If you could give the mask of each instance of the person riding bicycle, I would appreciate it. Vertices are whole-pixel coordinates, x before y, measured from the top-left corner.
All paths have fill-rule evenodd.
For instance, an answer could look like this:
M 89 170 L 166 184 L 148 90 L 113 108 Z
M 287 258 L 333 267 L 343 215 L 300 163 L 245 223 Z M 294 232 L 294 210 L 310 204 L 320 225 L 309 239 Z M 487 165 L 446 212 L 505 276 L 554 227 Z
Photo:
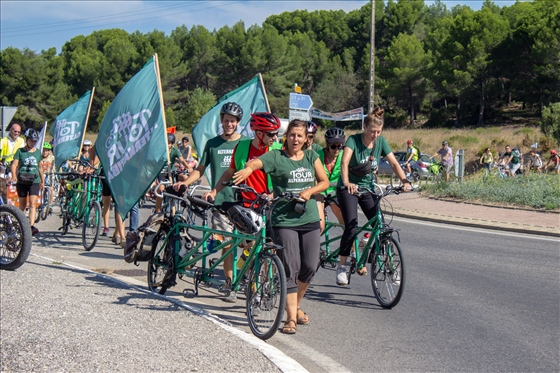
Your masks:
M 560 156 L 558 155 L 556 150 L 552 149 L 551 151 L 550 149 L 550 158 L 546 165 L 545 169 L 547 169 L 548 168 L 551 163 L 553 165 L 552 170 L 556 171 L 556 173 L 560 174 Z
M 315 139 L 318 128 L 317 124 L 311 121 L 307 121 L 306 123 L 307 127 L 307 134 L 308 132 L 307 138 L 308 148 L 313 150 L 316 152 L 320 151 L 322 149 L 321 146 L 315 143 Z
M 317 152 L 322 163 L 331 186 L 324 192 L 316 196 L 320 219 L 321 233 L 325 228 L 325 197 L 331 195 L 330 202 L 328 205 L 340 224 L 344 224 L 342 214 L 336 198 L 336 185 L 340 177 L 340 170 L 343 151 L 341 151 L 346 143 L 345 134 L 343 130 L 337 127 L 332 127 L 327 130 L 325 134 L 325 139 L 327 146 Z
M 446 182 L 449 182 L 449 176 L 451 171 L 453 167 L 453 153 L 451 147 L 449 147 L 448 141 L 444 140 L 442 143 L 442 148 L 435 153 L 431 158 L 432 159 L 438 155 L 440 155 L 444 173 L 445 173 Z
M 521 155 L 517 150 L 513 151 L 509 145 L 505 145 L 505 153 L 502 155 L 501 160 L 507 167 L 506 173 L 510 176 L 515 177 L 517 171 L 521 165 Z
M 215 186 L 211 191 L 204 194 L 202 198 L 215 200 L 216 196 L 224 187 L 223 183 L 231 180 L 235 172 L 243 169 L 246 163 L 261 156 L 270 150 L 279 149 L 283 146 L 276 141 L 280 124 L 280 120 L 276 115 L 265 112 L 251 114 L 250 127 L 254 134 L 253 140 L 243 140 L 238 143 L 234 149 L 230 167 L 224 172 Z M 254 189 L 259 194 L 272 192 L 272 185 L 269 177 L 261 170 L 257 170 L 250 175 L 245 181 L 246 184 Z M 242 192 L 241 195 L 245 207 L 250 207 L 251 203 L 256 197 L 250 192 Z
M 30 127 L 25 133 L 26 143 L 24 147 L 17 150 L 11 164 L 11 181 L 16 183 L 16 188 L 19 200 L 19 207 L 24 213 L 28 205 L 28 195 L 29 197 L 29 219 L 33 236 L 40 232 L 34 225 L 36 214 L 36 204 L 40 191 L 44 184 L 44 175 L 42 169 L 38 166 L 42 158 L 40 151 L 36 146 L 39 139 L 39 133 Z
M 44 142 L 43 146 L 42 157 L 41 161 L 40 161 L 39 165 L 43 172 L 45 176 L 50 173 L 55 172 L 55 158 L 52 151 L 52 145 L 48 142 Z M 49 193 L 49 204 L 48 208 L 50 214 L 52 211 L 52 205 L 54 197 L 54 193 Z
M 193 171 L 197 164 L 193 154 L 193 151 L 191 146 L 189 143 L 189 138 L 186 136 L 184 136 L 181 141 L 182 142 L 178 143 L 178 148 L 186 162 L 187 162 L 187 170 L 190 174 Z
M 532 168 L 534 168 L 538 173 L 542 173 L 542 170 L 543 162 L 540 156 L 535 150 L 534 148 L 531 148 L 529 155 L 529 160 L 532 164 L 528 165 L 527 171 L 528 171 Z
M 287 320 L 281 332 L 294 335 L 298 324 L 309 324 L 309 317 L 301 309 L 301 302 L 319 264 L 320 255 L 320 229 L 319 216 L 314 196 L 328 188 L 329 183 L 322 164 L 316 152 L 307 149 L 307 124 L 300 120 L 291 120 L 286 133 L 286 141 L 282 149 L 270 151 L 258 158 L 247 163 L 244 168 L 234 174 L 234 183 L 237 185 L 244 181 L 255 171 L 262 170 L 271 177 L 274 194 L 278 196 L 285 192 L 299 193 L 300 200 L 281 200 L 275 204 L 271 220 L 274 242 L 284 247 L 277 252 L 283 264 L 286 272 L 287 293 L 286 302 Z
M 226 170 L 230 167 L 233 151 L 236 145 L 242 140 L 249 140 L 249 138 L 236 132 L 243 115 L 243 111 L 240 105 L 234 102 L 227 102 L 222 107 L 220 111 L 220 121 L 223 129 L 223 133 L 207 141 L 199 165 L 189 176 L 186 180 L 175 183 L 172 188 L 175 192 L 184 193 L 187 187 L 202 177 L 207 167 L 210 166 L 210 178 L 209 183 L 211 188 L 215 188 L 219 179 Z M 233 232 L 233 227 L 227 217 L 223 216 L 219 211 L 214 211 L 212 215 L 212 228 L 218 230 L 229 232 Z M 231 187 L 226 187 L 217 194 L 214 203 L 219 204 L 225 201 L 234 201 L 233 191 Z M 226 279 L 226 284 L 231 284 L 231 280 L 233 275 L 233 255 L 228 255 L 224 261 L 224 272 Z M 236 296 L 234 292 L 230 292 L 229 296 L 223 300 L 232 303 L 236 302 Z M 224 247 L 223 254 L 229 249 Z
M 185 169 L 188 169 L 188 165 L 186 161 L 183 157 L 179 149 L 173 146 L 176 140 L 175 134 L 169 133 L 167 135 L 167 140 L 169 159 L 172 172 L 176 170 L 176 163 L 178 163 L 185 167 Z M 155 208 L 155 213 L 160 213 L 162 206 L 163 198 L 159 197 L 156 197 Z M 158 176 L 159 181 L 168 180 L 168 173 L 163 173 Z M 187 176 L 181 174 L 177 176 L 178 181 L 183 181 L 187 180 Z M 166 186 L 160 184 L 158 191 L 160 193 L 164 191 Z
M 363 127 L 363 132 L 351 136 L 347 139 L 342 157 L 341 174 L 337 188 L 337 196 L 345 224 L 345 228 L 340 243 L 340 259 L 336 274 L 336 283 L 343 286 L 348 284 L 346 261 L 351 251 L 358 228 L 358 204 L 369 221 L 376 215 L 378 202 L 369 192 L 357 197 L 358 186 L 371 188 L 373 181 L 373 174 L 377 169 L 381 157 L 385 157 L 395 174 L 399 177 L 407 192 L 411 190 L 411 186 L 385 138 L 381 134 L 384 123 L 384 110 L 378 107 L 366 116 Z
M 407 176 L 411 174 L 412 170 L 412 166 L 415 166 L 417 161 L 418 161 L 420 155 L 417 147 L 413 146 L 413 141 L 409 139 L 408 141 L 407 139 L 407 158 L 405 164 L 406 170 L 406 174 Z

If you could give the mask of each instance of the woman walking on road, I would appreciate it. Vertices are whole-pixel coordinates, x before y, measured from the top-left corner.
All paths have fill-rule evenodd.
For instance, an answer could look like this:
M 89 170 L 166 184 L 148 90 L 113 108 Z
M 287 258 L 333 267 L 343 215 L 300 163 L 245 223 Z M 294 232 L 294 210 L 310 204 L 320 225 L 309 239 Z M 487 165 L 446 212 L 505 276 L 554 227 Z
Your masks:
M 320 242 L 320 230 L 319 217 L 315 195 L 328 189 L 329 183 L 322 164 L 316 152 L 305 148 L 308 136 L 306 123 L 299 120 L 292 120 L 287 127 L 285 147 L 281 150 L 273 150 L 247 163 L 245 168 L 234 174 L 234 183 L 239 184 L 245 180 L 255 171 L 261 169 L 271 177 L 274 194 L 278 196 L 285 192 L 299 193 L 300 202 L 294 200 L 290 201 L 280 200 L 275 206 L 272 215 L 273 235 L 275 242 L 285 247 L 277 253 L 282 260 L 286 273 L 288 293 L 286 299 L 287 322 L 281 331 L 287 334 L 296 334 L 297 324 L 304 325 L 310 322 L 309 318 L 306 313 L 301 310 L 301 302 L 319 264 Z

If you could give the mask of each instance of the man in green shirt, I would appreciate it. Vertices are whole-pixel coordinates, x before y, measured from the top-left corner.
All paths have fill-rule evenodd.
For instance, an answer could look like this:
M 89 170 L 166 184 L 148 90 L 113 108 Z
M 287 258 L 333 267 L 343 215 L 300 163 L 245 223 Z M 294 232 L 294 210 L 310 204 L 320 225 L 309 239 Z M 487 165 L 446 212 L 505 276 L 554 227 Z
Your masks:
M 173 189 L 178 192 L 183 185 L 187 187 L 202 177 L 207 167 L 210 166 L 210 178 L 209 183 L 212 189 L 216 188 L 216 184 L 222 175 L 230 166 L 234 149 L 240 140 L 250 139 L 236 132 L 243 114 L 243 110 L 237 103 L 231 102 L 227 102 L 222 107 L 220 113 L 220 121 L 223 129 L 223 133 L 209 140 L 205 146 L 198 166 L 189 176 L 186 181 L 181 181 L 173 185 Z M 233 228 L 229 220 L 218 212 L 214 210 L 212 218 L 212 223 L 213 229 L 221 230 L 227 232 L 233 232 Z M 233 191 L 231 187 L 227 187 L 218 192 L 213 203 L 220 204 L 225 201 L 234 201 Z M 224 261 L 224 272 L 226 279 L 226 286 L 230 286 L 233 275 L 233 258 L 230 254 Z M 223 300 L 232 303 L 236 302 L 236 294 L 230 291 L 230 295 Z M 229 249 L 224 247 L 223 253 Z

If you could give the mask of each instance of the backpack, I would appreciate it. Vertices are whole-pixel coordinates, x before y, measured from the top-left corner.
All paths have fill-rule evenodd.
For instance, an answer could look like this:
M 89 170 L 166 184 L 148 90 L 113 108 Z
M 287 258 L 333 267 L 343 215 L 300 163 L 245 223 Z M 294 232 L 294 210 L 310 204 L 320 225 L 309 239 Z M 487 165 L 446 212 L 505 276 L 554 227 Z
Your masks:
M 519 148 L 515 148 L 511 151 L 513 152 L 515 156 L 520 157 L 521 157 L 521 153 Z
M 414 150 L 415 148 L 417 153 L 418 159 L 420 159 L 421 152 L 419 148 L 417 146 L 413 146 Z
M 161 223 L 163 223 L 163 215 L 156 216 L 152 216 L 134 232 L 128 232 L 126 239 L 126 245 L 124 251 L 124 260 L 128 263 L 133 263 L 148 261 L 152 258 L 153 252 L 153 241 L 160 227 Z

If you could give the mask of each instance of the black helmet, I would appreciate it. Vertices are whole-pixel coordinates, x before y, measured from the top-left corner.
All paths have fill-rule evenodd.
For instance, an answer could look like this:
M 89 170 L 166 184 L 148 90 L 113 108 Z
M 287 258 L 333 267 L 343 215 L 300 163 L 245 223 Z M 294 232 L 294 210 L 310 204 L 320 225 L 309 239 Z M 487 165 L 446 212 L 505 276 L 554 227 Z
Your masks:
M 325 139 L 327 143 L 335 142 L 339 142 L 343 144 L 345 143 L 345 135 L 344 131 L 340 128 L 336 127 L 331 127 L 326 131 L 325 135 Z
M 227 210 L 228 215 L 235 228 L 240 232 L 246 234 L 255 234 L 260 231 L 263 226 L 263 221 L 262 216 L 258 214 L 254 211 L 248 208 L 238 205 L 234 205 Z
M 167 139 L 168 143 L 173 144 L 175 143 L 176 139 L 174 134 L 168 133 L 167 135 Z
M 39 139 L 39 135 L 37 131 L 34 129 L 30 128 L 26 130 L 25 134 L 26 140 L 38 141 Z
M 237 117 L 240 121 L 243 115 L 243 111 L 242 109 L 237 103 L 233 102 L 226 102 L 222 107 L 220 113 L 221 115 L 226 114 L 228 114 Z
M 447 140 L 443 140 L 442 145 L 448 145 L 448 141 Z

